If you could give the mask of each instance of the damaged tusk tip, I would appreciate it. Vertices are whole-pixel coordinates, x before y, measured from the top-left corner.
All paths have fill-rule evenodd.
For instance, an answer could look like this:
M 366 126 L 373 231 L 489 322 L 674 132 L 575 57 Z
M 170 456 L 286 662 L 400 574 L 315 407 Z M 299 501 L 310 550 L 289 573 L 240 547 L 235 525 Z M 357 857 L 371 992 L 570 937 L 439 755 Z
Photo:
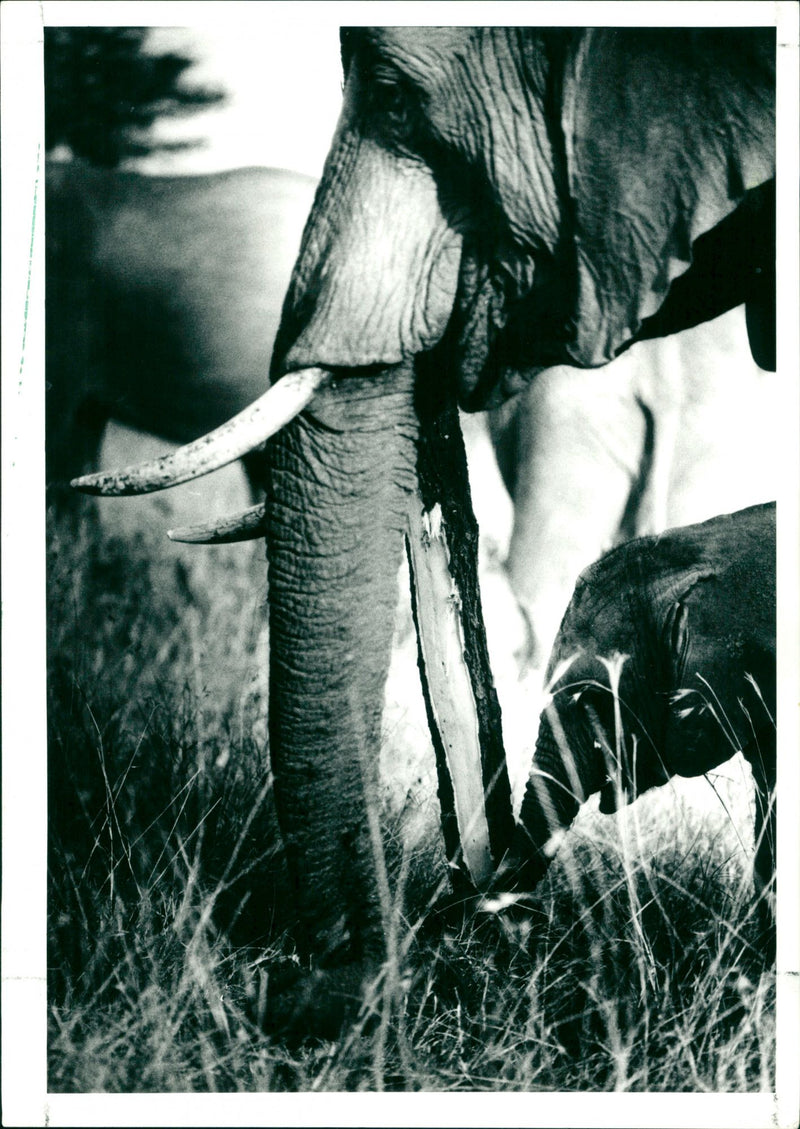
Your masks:
M 69 484 L 71 488 L 86 493 L 92 493 L 97 491 L 93 481 L 94 477 L 92 474 L 71 479 Z
M 77 477 L 70 481 L 70 487 L 85 494 L 100 496 L 111 496 L 124 493 L 124 486 L 116 481 L 114 476 L 110 476 L 102 472 L 98 472 Z

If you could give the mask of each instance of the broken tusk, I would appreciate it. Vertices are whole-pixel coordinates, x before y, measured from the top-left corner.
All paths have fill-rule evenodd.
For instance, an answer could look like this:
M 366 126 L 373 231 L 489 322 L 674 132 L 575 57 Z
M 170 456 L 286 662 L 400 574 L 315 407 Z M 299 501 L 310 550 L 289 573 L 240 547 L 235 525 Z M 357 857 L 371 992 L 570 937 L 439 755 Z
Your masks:
M 426 511 L 418 494 L 410 506 L 408 540 L 412 583 L 415 589 L 419 646 L 436 726 L 439 734 L 452 787 L 456 819 L 463 858 L 473 883 L 481 890 L 487 887 L 494 873 L 486 811 L 478 716 L 473 690 L 464 656 L 464 640 L 460 619 L 460 598 L 449 565 L 449 549 L 438 503 L 431 511 Z
M 99 472 L 72 480 L 71 486 L 87 493 L 102 495 L 129 495 L 146 493 L 177 485 L 211 472 L 239 458 L 260 446 L 303 410 L 329 375 L 328 371 L 310 367 L 284 376 L 249 407 L 213 431 L 181 448 L 170 455 L 116 472 Z
M 261 503 L 234 515 L 210 522 L 169 530 L 167 534 L 172 541 L 202 544 L 221 544 L 247 541 L 264 537 L 266 533 L 266 503 Z

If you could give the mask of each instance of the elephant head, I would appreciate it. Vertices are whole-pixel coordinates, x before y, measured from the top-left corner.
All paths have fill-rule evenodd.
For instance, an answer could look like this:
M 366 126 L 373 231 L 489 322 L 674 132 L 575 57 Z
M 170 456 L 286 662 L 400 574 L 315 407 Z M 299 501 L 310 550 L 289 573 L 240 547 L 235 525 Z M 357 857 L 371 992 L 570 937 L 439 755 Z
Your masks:
M 706 773 L 741 750 L 751 765 L 756 785 L 756 874 L 762 885 L 768 885 L 774 872 L 774 808 L 772 801 L 776 773 L 775 561 L 775 505 L 768 503 L 654 536 L 631 541 L 608 554 L 581 575 L 559 631 L 550 658 L 551 701 L 542 713 L 533 764 L 522 806 L 514 847 L 505 866 L 506 881 L 530 890 L 539 880 L 583 801 L 600 791 L 600 811 L 611 812 L 674 775 L 695 776 Z
M 427 551 L 441 542 L 442 516 L 449 539 L 439 558 L 455 564 L 460 552 L 451 519 L 464 505 L 440 500 L 464 463 L 425 469 L 426 452 L 453 440 L 455 404 L 474 410 L 501 401 L 553 364 L 601 366 L 640 335 L 666 333 L 711 316 L 719 299 L 704 278 L 695 288 L 692 263 L 704 247 L 732 283 L 723 300 L 731 305 L 757 298 L 773 253 L 768 238 L 773 161 L 774 35 L 771 31 L 645 31 L 403 27 L 345 29 L 341 37 L 345 82 L 342 112 L 292 276 L 273 355 L 271 389 L 235 426 L 157 466 L 81 483 L 107 494 L 157 488 L 213 468 L 270 438 L 268 494 L 263 512 L 189 536 L 212 538 L 266 534 L 270 569 L 270 735 L 278 808 L 309 948 L 319 956 L 369 957 L 383 949 L 369 810 L 403 534 L 409 537 L 417 582 L 429 576 Z M 510 820 L 505 769 L 469 752 L 494 688 L 478 679 L 467 719 L 453 687 L 459 659 L 481 649 L 468 633 L 478 610 L 466 589 L 438 579 L 417 602 L 427 669 L 444 675 L 430 686 L 430 711 L 444 746 L 473 765 L 466 789 L 453 779 L 454 805 L 462 842 L 477 837 L 469 871 L 483 881 L 503 846 L 505 830 L 482 849 L 493 827 Z M 424 630 L 431 613 L 437 628 L 458 605 L 468 614 L 443 651 Z M 499 799 L 494 813 L 474 797 L 483 789 Z M 683 284 L 674 302 L 667 301 L 674 279 Z M 742 243 L 757 249 L 743 262 Z M 443 807 L 450 783 L 442 776 Z

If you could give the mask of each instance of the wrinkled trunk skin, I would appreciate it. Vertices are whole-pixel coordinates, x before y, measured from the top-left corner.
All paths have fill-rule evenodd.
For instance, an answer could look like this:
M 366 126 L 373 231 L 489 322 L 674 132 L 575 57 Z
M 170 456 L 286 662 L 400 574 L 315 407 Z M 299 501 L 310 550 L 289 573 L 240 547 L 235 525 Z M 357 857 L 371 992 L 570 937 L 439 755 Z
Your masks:
M 324 961 L 380 959 L 383 948 L 380 910 L 367 814 L 369 804 L 377 804 L 377 757 L 383 700 L 396 611 L 397 581 L 409 496 L 415 485 L 416 432 L 411 366 L 379 377 L 347 378 L 270 442 L 269 514 L 270 746 L 275 782 L 275 799 L 302 928 L 302 948 Z
M 548 841 L 559 832 L 568 829 L 586 798 L 601 788 L 606 777 L 604 757 L 593 748 L 592 734 L 583 725 L 576 731 L 577 713 L 571 709 L 565 717 L 554 704 L 550 704 L 542 714 L 533 763 L 521 809 L 511 853 L 503 868 L 503 872 L 519 890 L 532 890 L 543 877 L 555 852 L 547 847 Z

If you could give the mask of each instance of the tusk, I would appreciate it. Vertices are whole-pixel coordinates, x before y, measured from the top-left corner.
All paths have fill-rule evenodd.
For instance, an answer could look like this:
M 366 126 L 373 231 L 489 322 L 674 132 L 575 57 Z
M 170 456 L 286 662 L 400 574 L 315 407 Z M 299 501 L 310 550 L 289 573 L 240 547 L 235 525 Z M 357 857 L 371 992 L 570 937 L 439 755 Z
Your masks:
M 174 541 L 190 543 L 221 544 L 247 541 L 266 536 L 266 503 L 260 503 L 240 513 L 208 523 L 197 524 L 168 531 L 168 537 Z
M 460 597 L 450 570 L 450 554 L 439 504 L 427 513 L 418 494 L 410 507 L 408 540 L 412 582 L 416 595 L 418 638 L 436 726 L 440 735 L 450 780 L 463 859 L 475 886 L 484 890 L 488 885 L 494 872 L 485 802 L 477 708 L 464 654 L 465 645 L 460 619 Z
M 116 472 L 99 472 L 71 480 L 71 486 L 87 493 L 102 495 L 128 495 L 145 493 L 180 484 L 215 470 L 239 458 L 260 446 L 304 409 L 330 374 L 324 369 L 310 368 L 288 374 L 282 378 L 246 409 L 213 431 L 168 455 L 146 463 Z

